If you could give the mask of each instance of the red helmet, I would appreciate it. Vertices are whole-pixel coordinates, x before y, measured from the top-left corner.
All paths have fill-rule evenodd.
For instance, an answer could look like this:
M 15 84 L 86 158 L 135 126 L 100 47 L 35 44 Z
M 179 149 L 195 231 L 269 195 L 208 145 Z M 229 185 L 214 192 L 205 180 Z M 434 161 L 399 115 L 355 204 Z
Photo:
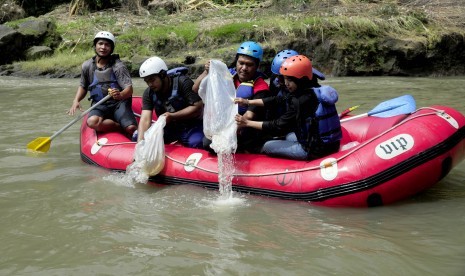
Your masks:
M 286 59 L 282 64 L 279 71 L 281 75 L 286 76 L 294 77 L 300 79 L 305 76 L 311 81 L 313 75 L 312 70 L 312 64 L 309 58 L 303 55 L 296 55 Z

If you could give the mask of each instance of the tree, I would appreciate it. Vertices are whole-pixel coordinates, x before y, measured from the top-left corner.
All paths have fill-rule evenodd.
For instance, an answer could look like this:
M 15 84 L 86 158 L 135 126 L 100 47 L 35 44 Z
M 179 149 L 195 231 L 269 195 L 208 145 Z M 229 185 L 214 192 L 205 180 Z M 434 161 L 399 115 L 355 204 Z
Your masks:
M 15 0 L 16 3 L 23 8 L 27 15 L 28 16 L 38 16 L 46 13 L 52 10 L 57 6 L 69 2 L 69 0 Z

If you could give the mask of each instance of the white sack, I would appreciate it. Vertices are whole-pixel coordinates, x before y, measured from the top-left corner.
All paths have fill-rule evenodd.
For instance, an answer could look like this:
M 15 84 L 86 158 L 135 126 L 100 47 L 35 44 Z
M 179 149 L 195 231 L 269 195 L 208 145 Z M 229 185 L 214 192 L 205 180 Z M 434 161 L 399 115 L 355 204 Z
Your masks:
M 145 173 L 151 176 L 158 174 L 164 167 L 165 161 L 165 157 L 164 132 L 164 128 L 166 124 L 166 116 L 159 116 L 156 122 L 150 126 L 148 130 L 144 134 L 144 139 L 137 143 L 134 154 L 134 164 L 137 164 L 140 169 L 141 167 L 141 172 Z
M 235 95 L 236 91 L 231 74 L 225 64 L 218 60 L 211 60 L 208 75 L 202 81 L 199 88 L 199 95 L 202 99 L 204 104 L 203 129 L 205 136 L 212 140 L 211 148 L 218 153 L 234 153 L 237 148 L 237 138 L 236 134 L 237 126 L 234 118 L 238 111 L 238 107 L 234 102 Z

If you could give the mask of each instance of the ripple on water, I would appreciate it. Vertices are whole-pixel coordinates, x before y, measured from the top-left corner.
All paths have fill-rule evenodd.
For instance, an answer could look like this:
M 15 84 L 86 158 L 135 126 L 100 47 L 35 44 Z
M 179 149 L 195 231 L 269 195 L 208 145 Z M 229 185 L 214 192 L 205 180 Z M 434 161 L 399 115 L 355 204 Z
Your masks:
M 224 198 L 220 195 L 219 194 L 217 198 L 211 199 L 204 199 L 201 201 L 197 203 L 197 206 L 202 208 L 206 208 L 210 209 L 214 211 L 219 211 L 232 208 L 249 206 L 248 205 L 246 198 L 242 195 L 234 192 L 230 194 L 229 198 Z
M 123 172 L 113 172 L 103 177 L 103 179 L 112 183 L 118 186 L 130 188 L 134 188 L 137 183 L 135 180 L 125 173 Z

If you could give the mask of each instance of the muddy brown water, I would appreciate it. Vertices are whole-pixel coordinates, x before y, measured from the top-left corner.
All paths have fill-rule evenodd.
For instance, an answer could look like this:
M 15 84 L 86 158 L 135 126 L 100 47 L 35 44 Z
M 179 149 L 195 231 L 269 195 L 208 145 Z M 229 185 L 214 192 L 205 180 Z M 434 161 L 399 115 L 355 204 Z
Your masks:
M 26 152 L 26 144 L 37 137 L 50 135 L 73 119 L 64 114 L 69 108 L 78 84 L 78 79 L 28 79 L 0 77 L 0 114 L 2 130 L 0 136 L 0 242 L 2 250 L 0 257 L 0 275 L 465 275 L 465 161 L 435 186 L 418 196 L 389 206 L 367 209 L 317 207 L 304 202 L 280 200 L 235 193 L 236 201 L 218 204 L 218 192 L 188 185 L 178 186 L 121 185 L 117 180 L 120 175 L 83 163 L 79 158 L 79 122 L 54 139 L 49 153 L 38 156 Z M 353 114 L 365 113 L 382 101 L 404 94 L 413 94 L 419 107 L 437 104 L 452 106 L 465 113 L 463 97 L 464 78 L 382 78 L 364 77 L 360 78 L 331 78 L 323 83 L 336 87 L 340 94 L 339 111 L 354 105 L 363 104 Z M 135 80 L 136 95 L 142 95 L 145 83 Z

